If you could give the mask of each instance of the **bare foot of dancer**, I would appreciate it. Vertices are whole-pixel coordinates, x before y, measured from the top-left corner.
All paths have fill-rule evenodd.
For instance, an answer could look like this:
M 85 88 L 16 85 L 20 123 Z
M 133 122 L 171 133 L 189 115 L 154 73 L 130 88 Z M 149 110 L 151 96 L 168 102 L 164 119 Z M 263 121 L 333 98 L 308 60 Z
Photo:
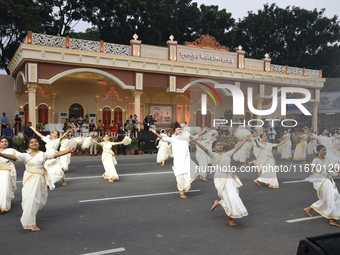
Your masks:
M 199 178 L 203 181 L 208 181 L 208 179 L 203 177 Z
M 310 207 L 306 207 L 308 208 L 304 208 L 304 210 L 310 217 L 314 217 L 311 213 L 312 208 Z
M 107 179 L 105 175 L 105 174 L 106 173 L 102 174 L 102 177 L 105 179 Z
M 109 179 L 109 182 L 114 182 L 114 180 L 113 179 Z
M 39 230 L 41 229 L 36 226 L 35 226 L 30 230 L 34 232 L 41 231 Z
M 66 182 L 64 178 L 62 181 L 62 186 L 66 186 Z
M 164 163 L 163 163 L 159 166 L 164 166 Z
M 306 161 L 305 160 L 300 163 L 302 164 L 306 164 Z
M 254 180 L 254 181 L 257 185 L 261 186 L 261 185 L 257 179 Z
M 246 162 L 243 162 L 245 163 L 241 166 L 247 166 Z
M 215 200 L 214 204 L 211 209 L 212 212 L 216 207 L 220 205 L 219 201 Z
M 340 225 L 335 219 L 331 219 L 330 221 L 330 225 L 338 227 L 340 227 Z
M 183 194 L 184 193 L 180 194 L 180 198 L 184 199 L 188 198 Z
M 237 227 L 236 223 L 234 222 L 232 218 L 228 217 L 228 221 L 230 226 L 235 227 Z

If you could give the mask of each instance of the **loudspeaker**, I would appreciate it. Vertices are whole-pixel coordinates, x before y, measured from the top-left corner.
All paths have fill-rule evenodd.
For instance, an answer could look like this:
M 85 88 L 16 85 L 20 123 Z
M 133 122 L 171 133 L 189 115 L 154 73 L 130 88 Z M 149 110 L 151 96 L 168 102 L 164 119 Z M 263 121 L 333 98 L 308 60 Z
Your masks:
M 332 233 L 334 234 L 329 234 L 313 237 L 308 237 L 300 241 L 299 246 L 297 251 L 297 255 L 339 255 L 340 253 L 340 233 Z

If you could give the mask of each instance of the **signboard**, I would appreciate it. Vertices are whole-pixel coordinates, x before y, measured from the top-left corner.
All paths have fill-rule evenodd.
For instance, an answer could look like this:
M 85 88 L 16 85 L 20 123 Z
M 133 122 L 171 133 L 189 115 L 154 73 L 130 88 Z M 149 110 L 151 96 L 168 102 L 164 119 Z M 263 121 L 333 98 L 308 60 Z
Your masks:
M 172 125 L 172 106 L 165 106 L 153 105 L 151 106 L 150 107 L 150 113 L 157 122 L 156 121 L 155 125 Z

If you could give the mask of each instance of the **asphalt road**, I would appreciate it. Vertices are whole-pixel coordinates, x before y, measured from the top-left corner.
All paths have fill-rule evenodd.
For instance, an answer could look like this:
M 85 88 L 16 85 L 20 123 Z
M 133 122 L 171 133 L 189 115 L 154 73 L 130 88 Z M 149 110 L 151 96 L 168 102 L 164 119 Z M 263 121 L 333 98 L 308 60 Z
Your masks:
M 180 199 L 176 186 L 176 182 L 171 168 L 173 160 L 168 160 L 163 168 L 156 163 L 156 155 L 145 155 L 117 156 L 117 171 L 120 176 L 120 181 L 110 183 L 101 177 L 104 171 L 100 157 L 78 156 L 71 159 L 71 164 L 66 175 L 67 187 L 61 186 L 61 182 L 57 183 L 57 188 L 49 193 L 47 204 L 37 213 L 37 224 L 41 229 L 40 233 L 23 230 L 19 220 L 21 216 L 21 192 L 24 167 L 23 163 L 16 163 L 18 178 L 17 188 L 11 209 L 8 213 L 0 215 L 0 254 L 39 254 L 174 254 L 296 254 L 299 241 L 306 237 L 338 232 L 340 229 L 329 225 L 329 220 L 322 218 L 308 218 L 303 209 L 317 200 L 317 195 L 311 183 L 299 181 L 309 175 L 308 173 L 294 174 L 278 173 L 280 189 L 271 189 L 264 186 L 258 186 L 252 181 L 257 177 L 256 173 L 238 173 L 243 185 L 238 191 L 249 213 L 247 217 L 235 220 L 237 227 L 230 227 L 225 212 L 219 206 L 213 212 L 209 211 L 213 203 L 218 197 L 213 181 L 213 175 L 208 175 L 208 181 L 194 180 L 191 192 L 187 193 L 188 199 Z M 289 165 L 294 162 L 281 161 L 276 153 L 277 164 Z M 306 161 L 311 163 L 313 157 L 309 156 Z M 233 165 L 239 167 L 241 164 L 233 161 Z M 286 220 L 298 220 L 290 223 Z M 317 216 L 317 212 L 311 212 Z

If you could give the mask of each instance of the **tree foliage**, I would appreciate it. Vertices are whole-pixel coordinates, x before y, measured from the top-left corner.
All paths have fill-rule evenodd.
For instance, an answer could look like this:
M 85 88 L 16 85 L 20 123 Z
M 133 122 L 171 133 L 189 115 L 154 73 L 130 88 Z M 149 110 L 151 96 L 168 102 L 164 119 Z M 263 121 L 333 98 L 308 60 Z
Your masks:
M 8 71 L 7 66 L 21 42 L 25 37 L 29 29 L 36 32 L 42 32 L 42 20 L 39 14 L 40 10 L 33 0 L 0 0 L 0 65 L 0 69 L 5 69 L 8 75 L 9 73 L 9 69 Z
M 284 9 L 280 8 L 275 4 L 269 5 L 265 4 L 263 10 L 258 10 L 258 13 L 248 12 L 248 16 L 238 22 L 234 28 L 235 37 L 233 47 L 241 44 L 249 57 L 256 58 L 262 58 L 267 52 L 272 59 L 272 63 L 318 69 L 322 57 L 337 49 L 331 46 L 339 42 L 340 36 L 340 30 L 339 23 L 336 15 L 331 19 L 324 17 L 324 8 L 320 11 L 314 10 L 310 11 L 293 6 L 289 6 Z

